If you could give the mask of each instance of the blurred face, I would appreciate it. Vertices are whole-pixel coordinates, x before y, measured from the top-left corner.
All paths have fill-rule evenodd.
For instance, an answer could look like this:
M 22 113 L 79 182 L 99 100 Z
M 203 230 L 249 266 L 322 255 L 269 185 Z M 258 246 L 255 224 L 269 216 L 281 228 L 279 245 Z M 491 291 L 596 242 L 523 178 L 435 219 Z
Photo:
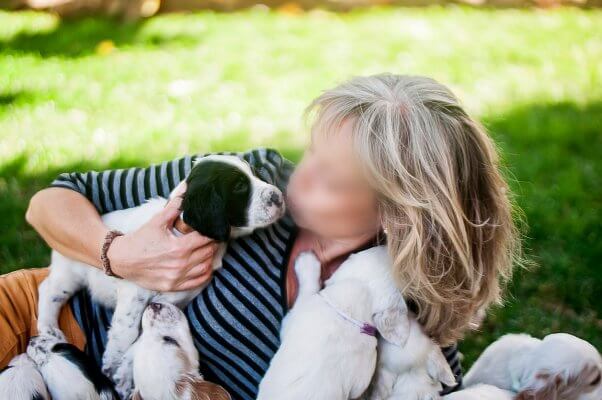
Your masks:
M 297 225 L 325 238 L 334 239 L 354 238 L 363 235 L 376 235 L 380 227 L 376 194 L 371 188 L 366 178 L 358 157 L 354 154 L 352 142 L 352 132 L 353 120 L 347 119 L 336 133 L 325 135 L 317 134 L 312 137 L 311 143 L 302 160 L 291 177 L 287 191 L 287 205 Z

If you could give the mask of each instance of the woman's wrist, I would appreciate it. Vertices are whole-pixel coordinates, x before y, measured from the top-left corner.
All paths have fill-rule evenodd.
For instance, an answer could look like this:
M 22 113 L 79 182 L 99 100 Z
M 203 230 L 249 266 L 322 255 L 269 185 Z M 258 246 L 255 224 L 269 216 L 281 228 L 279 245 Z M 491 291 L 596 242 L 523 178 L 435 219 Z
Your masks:
M 123 278 L 127 278 L 128 274 L 128 270 L 125 259 L 122 256 L 123 253 L 122 248 L 124 244 L 125 239 L 125 235 L 119 235 L 114 237 L 111 243 L 106 252 L 106 255 L 109 261 L 111 270 L 114 275 Z M 107 235 L 108 233 L 111 231 L 107 231 Z
M 102 268 L 106 275 L 111 276 L 117 276 L 113 270 L 111 260 L 108 255 L 108 252 L 114 240 L 119 237 L 124 235 L 121 231 L 115 230 L 111 230 L 107 232 L 104 238 L 103 244 L 101 248 L 101 257 Z

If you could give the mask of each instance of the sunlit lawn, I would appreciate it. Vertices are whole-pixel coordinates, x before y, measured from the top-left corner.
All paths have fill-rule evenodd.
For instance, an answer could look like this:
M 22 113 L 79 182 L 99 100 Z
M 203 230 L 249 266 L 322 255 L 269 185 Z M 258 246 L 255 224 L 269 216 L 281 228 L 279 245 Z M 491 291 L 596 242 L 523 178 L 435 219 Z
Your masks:
M 120 24 L 103 18 L 63 23 L 49 14 L 0 14 L 0 273 L 27 266 L 45 266 L 50 251 L 22 219 L 29 197 L 62 171 L 143 165 L 189 153 L 217 150 L 241 150 L 256 146 L 271 146 L 298 160 L 307 135 L 301 120 L 302 108 L 322 90 L 350 76 L 384 71 L 430 75 L 451 86 L 472 113 L 483 119 L 502 149 L 509 176 L 531 230 L 526 233 L 527 253 L 540 267 L 516 275 L 506 307 L 492 314 L 482 329 L 461 346 L 470 361 L 489 342 L 504 332 L 523 331 L 538 335 L 560 330 L 575 333 L 602 347 L 602 117 L 602 11 L 557 10 L 549 11 L 488 10 L 431 8 L 427 9 L 377 9 L 338 14 L 316 11 L 298 15 L 252 10 L 229 14 L 201 13 L 184 16 L 163 16 L 139 23 Z

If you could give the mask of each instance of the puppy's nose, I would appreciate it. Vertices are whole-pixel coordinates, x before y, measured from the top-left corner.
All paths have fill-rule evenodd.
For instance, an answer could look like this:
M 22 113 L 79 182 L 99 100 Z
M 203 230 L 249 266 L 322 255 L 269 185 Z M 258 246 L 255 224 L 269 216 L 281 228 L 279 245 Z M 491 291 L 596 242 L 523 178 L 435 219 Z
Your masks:
M 272 206 L 274 205 L 277 207 L 281 207 L 283 202 L 283 200 L 281 192 L 277 191 L 271 191 L 269 195 L 268 206 Z
M 149 304 L 149 306 L 154 312 L 158 312 L 162 309 L 163 305 L 160 303 L 153 302 Z

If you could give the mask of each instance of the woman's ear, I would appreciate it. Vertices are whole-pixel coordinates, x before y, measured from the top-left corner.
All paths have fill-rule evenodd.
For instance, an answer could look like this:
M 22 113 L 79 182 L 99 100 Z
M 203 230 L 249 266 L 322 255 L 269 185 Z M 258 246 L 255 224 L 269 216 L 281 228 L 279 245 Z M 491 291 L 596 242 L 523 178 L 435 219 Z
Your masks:
M 398 305 L 392 306 L 374 314 L 373 318 L 376 328 L 382 337 L 389 342 L 402 347 L 405 345 L 409 336 L 410 325 L 407 308 L 402 300 Z

